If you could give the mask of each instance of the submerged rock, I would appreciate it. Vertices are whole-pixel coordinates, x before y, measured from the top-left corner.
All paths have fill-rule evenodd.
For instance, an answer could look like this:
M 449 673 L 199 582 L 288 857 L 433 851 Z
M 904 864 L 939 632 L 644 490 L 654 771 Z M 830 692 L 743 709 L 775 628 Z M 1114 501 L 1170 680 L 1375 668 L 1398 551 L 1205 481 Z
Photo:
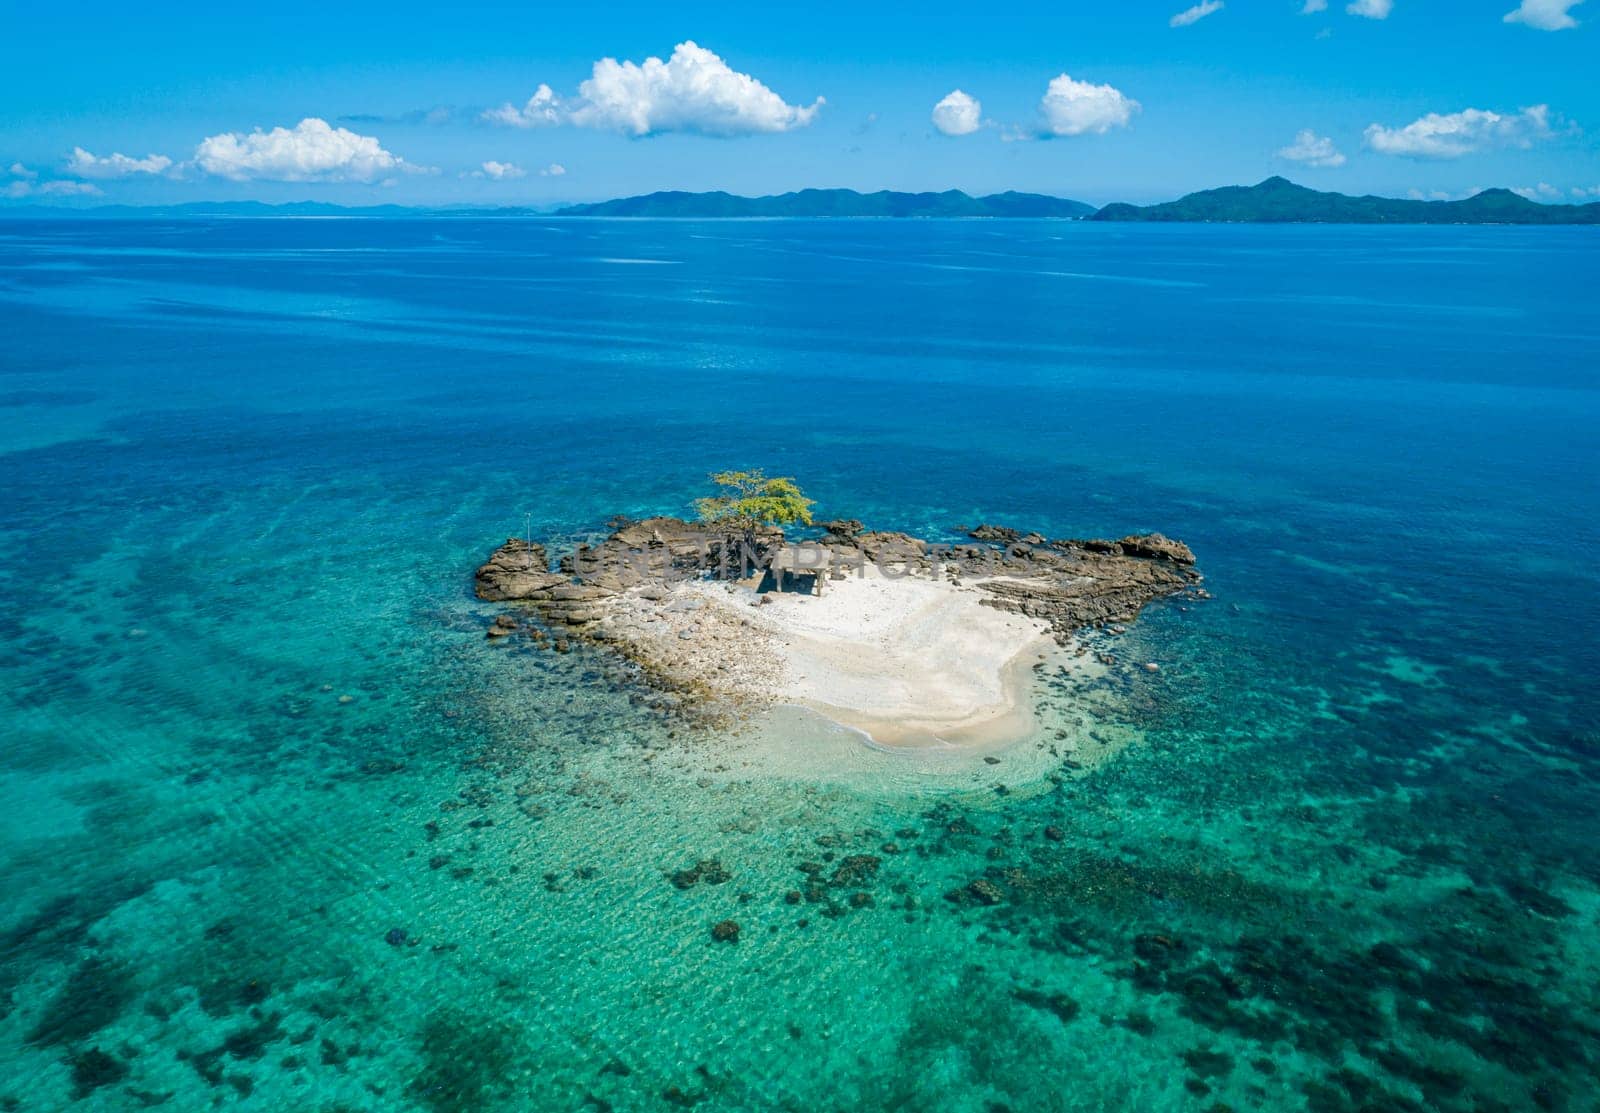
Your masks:
M 81 1100 L 100 1087 L 122 1081 L 130 1071 L 126 1064 L 96 1047 L 92 1047 L 71 1056 L 71 1061 L 74 1099 Z
M 953 890 L 945 894 L 945 899 L 958 906 L 978 905 L 991 906 L 1001 903 L 1004 899 L 1004 893 L 998 885 L 984 877 L 970 882 L 967 886 Z
M 737 943 L 740 932 L 740 926 L 734 920 L 725 920 L 712 925 L 711 934 L 714 941 L 720 942 Z
M 1051 1013 L 1064 1023 L 1069 1023 L 1077 1017 L 1081 1010 L 1080 1004 L 1065 993 L 1051 993 L 1035 990 L 1018 988 L 1011 993 L 1014 999 L 1033 1008 Z
M 691 867 L 673 872 L 670 876 L 673 885 L 680 890 L 686 890 L 701 882 L 712 885 L 721 885 L 732 877 L 717 858 L 698 861 Z
M 881 861 L 877 856 L 861 854 L 848 856 L 840 861 L 828 882 L 830 887 L 843 888 L 854 888 L 870 882 L 876 877 Z

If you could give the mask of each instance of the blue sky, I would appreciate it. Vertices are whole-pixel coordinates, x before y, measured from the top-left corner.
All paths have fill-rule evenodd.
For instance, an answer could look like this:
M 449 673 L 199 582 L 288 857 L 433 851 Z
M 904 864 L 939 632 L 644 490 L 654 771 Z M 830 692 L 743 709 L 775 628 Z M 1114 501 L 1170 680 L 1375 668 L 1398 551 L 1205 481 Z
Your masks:
M 713 4 L 473 5 L 469 11 L 414 3 L 279 3 L 245 7 L 116 4 L 26 5 L 11 0 L 0 45 L 0 198 L 7 203 L 143 203 L 227 199 L 537 205 L 672 189 L 767 193 L 808 186 L 1038 191 L 1091 201 L 1154 200 L 1279 173 L 1321 189 L 1450 197 L 1493 184 L 1536 191 L 1543 200 L 1600 200 L 1599 0 L 1325 0 L 1240 0 L 1024 5 Z

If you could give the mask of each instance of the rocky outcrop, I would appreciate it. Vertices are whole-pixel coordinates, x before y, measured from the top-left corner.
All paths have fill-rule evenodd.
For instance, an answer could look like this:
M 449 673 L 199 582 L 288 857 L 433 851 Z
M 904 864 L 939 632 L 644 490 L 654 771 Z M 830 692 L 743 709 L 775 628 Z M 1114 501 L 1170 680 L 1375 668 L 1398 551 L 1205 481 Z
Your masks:
M 819 523 L 819 527 L 824 531 L 827 539 L 849 543 L 864 532 L 865 527 L 861 521 L 854 519 L 842 519 Z
M 936 545 L 902 532 L 868 531 L 856 520 L 826 522 L 822 535 L 807 542 L 827 551 L 835 578 L 867 562 L 901 575 L 940 576 L 982 590 L 986 605 L 1047 622 L 1063 642 L 1081 627 L 1131 621 L 1147 603 L 1200 583 L 1189 546 L 1156 533 L 1111 540 L 1052 540 L 1004 526 L 982 525 L 970 532 L 971 543 Z M 653 600 L 666 599 L 674 583 L 707 575 L 734 580 L 767 565 L 787 540 L 780 529 L 761 530 L 752 538 L 708 534 L 703 526 L 669 516 L 621 523 L 605 540 L 570 552 L 553 571 L 543 546 L 525 539 L 510 538 L 476 571 L 476 594 L 484 600 L 533 603 L 547 623 L 581 632 L 604 620 L 609 601 L 631 591 Z M 515 628 L 501 623 L 496 638 Z
M 494 602 L 533 599 L 569 579 L 565 576 L 553 575 L 550 571 L 547 553 L 543 546 L 520 538 L 510 538 L 476 571 L 475 588 L 478 598 Z
M 1159 533 L 1152 533 L 1147 535 L 1126 537 L 1119 541 L 1089 540 L 1058 542 L 1058 545 L 1075 546 L 1087 551 L 1105 554 L 1121 555 L 1168 562 L 1191 567 L 1195 562 L 1195 556 L 1186 544 L 1170 539 Z
M 1019 542 L 1007 547 L 1001 575 L 977 582 L 991 606 L 1047 621 L 1060 634 L 1067 635 L 1083 627 L 1130 621 L 1152 600 L 1184 590 L 1201 579 L 1192 568 L 1193 556 L 1185 545 L 1154 535 L 1117 543 L 1056 541 L 1038 547 Z M 1131 541 L 1139 541 L 1137 553 L 1124 548 Z M 966 568 L 972 565 L 971 556 L 966 556 Z
M 475 572 L 475 594 L 486 601 L 514 601 L 536 603 L 547 622 L 579 628 L 603 618 L 603 602 L 623 592 L 646 584 L 664 586 L 711 571 L 724 571 L 735 577 L 742 566 L 764 566 L 772 548 L 784 540 L 780 530 L 758 532 L 753 545 L 738 537 L 708 537 L 703 526 L 673 518 L 661 517 L 624 523 L 600 544 L 582 546 L 561 558 L 558 570 L 552 571 L 545 547 L 521 538 L 510 538 Z

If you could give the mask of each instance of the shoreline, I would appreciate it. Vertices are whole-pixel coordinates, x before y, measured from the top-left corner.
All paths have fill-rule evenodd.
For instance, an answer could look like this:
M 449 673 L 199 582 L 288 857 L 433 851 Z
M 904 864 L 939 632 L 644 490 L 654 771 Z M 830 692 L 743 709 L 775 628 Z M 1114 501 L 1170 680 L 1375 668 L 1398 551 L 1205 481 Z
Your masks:
M 489 601 L 529 604 L 558 637 L 503 612 L 487 632 L 492 640 L 524 635 L 564 651 L 570 638 L 608 648 L 638 667 L 646 684 L 672 694 L 672 705 L 724 727 L 758 709 L 793 706 L 860 737 L 862 744 L 889 754 L 957 753 L 988 758 L 1039 736 L 1035 676 L 1053 660 L 1062 673 L 1093 682 L 1103 667 L 1076 636 L 1080 629 L 1133 621 L 1147 602 L 1184 591 L 1206 598 L 1189 548 L 1155 533 L 1112 541 L 1054 541 L 1003 527 L 979 526 L 969 544 L 934 545 L 904 534 L 868 531 L 856 521 L 826 523 L 824 537 L 795 544 L 773 529 L 755 539 L 756 575 L 728 562 L 734 538 L 704 536 L 699 527 L 675 518 L 624 523 L 601 544 L 581 547 L 551 570 L 544 548 L 531 540 L 509 539 L 477 572 L 477 595 Z
M 828 587 L 824 597 L 783 594 L 764 606 L 752 591 L 696 580 L 680 587 L 681 598 L 702 602 L 700 623 L 709 609 L 719 621 L 736 625 L 746 649 L 763 655 L 774 667 L 745 687 L 766 702 L 804 707 L 890 751 L 933 748 L 998 749 L 1026 739 L 1032 728 L 1031 669 L 1054 645 L 1047 623 L 983 606 L 981 589 L 930 578 L 891 579 L 869 566 Z M 624 611 L 641 606 L 630 600 L 619 604 Z
M 909 714 L 870 714 L 854 708 L 842 707 L 815 700 L 796 703 L 847 729 L 858 731 L 866 744 L 885 753 L 902 753 L 932 750 L 957 750 L 978 755 L 1006 751 L 1032 737 L 1039 723 L 1033 700 L 1033 668 L 1045 646 L 1053 644 L 1042 635 L 1035 645 L 1024 647 L 1000 667 L 1000 681 L 1005 694 L 1000 702 L 975 710 L 972 714 L 960 719 L 928 719 Z

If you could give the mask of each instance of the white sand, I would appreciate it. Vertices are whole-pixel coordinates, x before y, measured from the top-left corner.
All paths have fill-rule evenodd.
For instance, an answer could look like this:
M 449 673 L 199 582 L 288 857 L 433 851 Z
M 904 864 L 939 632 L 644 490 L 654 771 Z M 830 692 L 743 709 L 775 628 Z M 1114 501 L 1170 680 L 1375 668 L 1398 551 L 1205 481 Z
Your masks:
M 827 583 L 824 596 L 770 592 L 772 603 L 752 608 L 753 593 L 713 583 L 692 583 L 674 593 L 700 597 L 722 622 L 738 622 L 771 657 L 770 666 L 759 673 L 774 700 L 809 708 L 885 747 L 1000 747 L 1027 737 L 1034 727 L 1028 689 L 1031 666 L 1054 647 L 1044 624 L 982 605 L 977 589 L 927 577 L 889 577 L 869 565 L 865 574 Z

